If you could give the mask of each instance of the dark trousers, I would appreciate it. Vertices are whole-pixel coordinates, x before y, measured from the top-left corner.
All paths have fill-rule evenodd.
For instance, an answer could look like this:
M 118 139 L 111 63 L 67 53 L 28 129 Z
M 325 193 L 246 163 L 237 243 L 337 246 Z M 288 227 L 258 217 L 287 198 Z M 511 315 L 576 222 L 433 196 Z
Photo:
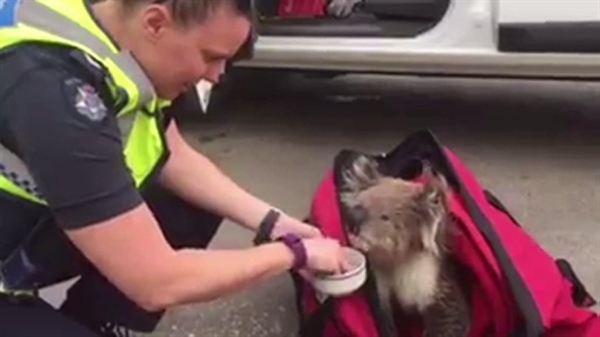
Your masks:
M 40 299 L 33 299 L 16 302 L 6 298 L 0 298 L 0 331 L 7 336 L 59 336 L 63 337 L 112 336 L 109 332 L 103 333 L 104 329 L 116 325 L 142 332 L 149 332 L 155 329 L 163 314 L 162 312 L 147 312 L 136 305 L 125 296 L 89 264 L 82 273 L 80 279 L 68 290 L 66 299 L 58 311 Z M 222 218 L 194 207 L 160 187 L 154 186 L 147 190 L 144 196 L 148 205 L 158 220 L 164 235 L 174 248 L 190 247 L 203 248 L 209 244 L 222 222 Z

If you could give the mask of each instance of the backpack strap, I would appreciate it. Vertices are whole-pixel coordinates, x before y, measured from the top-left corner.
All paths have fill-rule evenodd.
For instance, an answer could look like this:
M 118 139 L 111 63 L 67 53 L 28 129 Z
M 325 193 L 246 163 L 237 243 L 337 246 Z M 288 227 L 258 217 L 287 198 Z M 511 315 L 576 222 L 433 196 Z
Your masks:
M 297 310 L 299 310 L 298 319 L 299 317 L 298 323 L 299 329 L 297 337 L 324 337 L 325 328 L 328 321 L 332 321 L 334 314 L 334 299 L 330 297 L 325 300 L 315 311 L 309 314 L 304 312 L 303 299 L 304 294 L 303 289 L 303 283 L 304 281 L 301 275 L 291 270 L 290 275 L 296 291 L 296 300 Z
M 569 261 L 565 259 L 558 259 L 555 261 L 559 270 L 565 278 L 566 278 L 573 284 L 572 299 L 577 306 L 589 308 L 597 304 L 597 302 L 588 291 L 582 281 L 578 277 Z M 504 212 L 517 226 L 521 226 L 511 213 L 499 199 L 490 191 L 486 189 L 484 192 L 488 202 L 498 209 Z
M 574 302 L 577 306 L 590 308 L 598 303 L 587 290 L 585 286 L 578 277 L 575 272 L 570 263 L 565 259 L 557 259 L 556 262 L 558 268 L 565 278 L 567 278 L 573 285 L 572 297 Z
M 325 328 L 328 322 L 335 322 L 335 320 L 332 320 L 334 311 L 334 299 L 331 297 L 329 297 L 310 315 L 306 317 L 303 321 L 300 326 L 298 337 L 324 337 Z

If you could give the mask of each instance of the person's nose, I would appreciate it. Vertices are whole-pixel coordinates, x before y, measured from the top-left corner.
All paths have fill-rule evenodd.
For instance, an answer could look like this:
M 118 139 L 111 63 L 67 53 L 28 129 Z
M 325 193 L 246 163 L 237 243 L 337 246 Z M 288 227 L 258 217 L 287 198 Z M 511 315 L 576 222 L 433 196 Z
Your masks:
M 207 81 L 209 81 L 214 84 L 217 84 L 220 80 L 225 70 L 225 62 L 219 62 L 218 64 L 212 65 L 208 68 L 207 72 L 205 77 Z

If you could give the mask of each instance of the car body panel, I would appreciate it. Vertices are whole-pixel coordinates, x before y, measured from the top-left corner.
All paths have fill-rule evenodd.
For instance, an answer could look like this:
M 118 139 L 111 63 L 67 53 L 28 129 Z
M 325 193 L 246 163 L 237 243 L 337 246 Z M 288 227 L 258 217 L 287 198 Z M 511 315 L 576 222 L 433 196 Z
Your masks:
M 600 21 L 600 2 L 597 0 L 548 0 L 544 1 L 536 0 L 500 0 L 498 20 L 501 23 L 532 23 L 555 22 L 581 22 Z
M 504 24 L 558 22 L 578 24 L 591 22 L 600 24 L 600 9 L 593 6 L 597 0 L 553 0 L 550 6 L 548 1 L 528 0 L 452 0 L 444 17 L 430 29 L 413 38 L 329 37 L 294 36 L 257 36 L 253 58 L 235 64 L 242 67 L 281 68 L 292 70 L 314 70 L 344 72 L 367 72 L 436 75 L 547 78 L 600 79 L 600 53 L 594 51 L 596 41 L 600 41 L 600 37 L 590 36 L 594 46 L 587 52 L 548 52 L 500 50 L 500 35 Z

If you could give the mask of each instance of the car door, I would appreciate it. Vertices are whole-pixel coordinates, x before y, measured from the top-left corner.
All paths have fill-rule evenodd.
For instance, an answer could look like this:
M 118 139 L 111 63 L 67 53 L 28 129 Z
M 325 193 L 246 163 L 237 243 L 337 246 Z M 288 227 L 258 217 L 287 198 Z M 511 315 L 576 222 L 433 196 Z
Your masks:
M 499 50 L 505 52 L 561 53 L 596 54 L 600 53 L 600 2 L 596 0 L 557 0 L 547 1 L 525 0 L 518 1 L 502 0 L 499 4 L 498 30 L 499 38 Z

